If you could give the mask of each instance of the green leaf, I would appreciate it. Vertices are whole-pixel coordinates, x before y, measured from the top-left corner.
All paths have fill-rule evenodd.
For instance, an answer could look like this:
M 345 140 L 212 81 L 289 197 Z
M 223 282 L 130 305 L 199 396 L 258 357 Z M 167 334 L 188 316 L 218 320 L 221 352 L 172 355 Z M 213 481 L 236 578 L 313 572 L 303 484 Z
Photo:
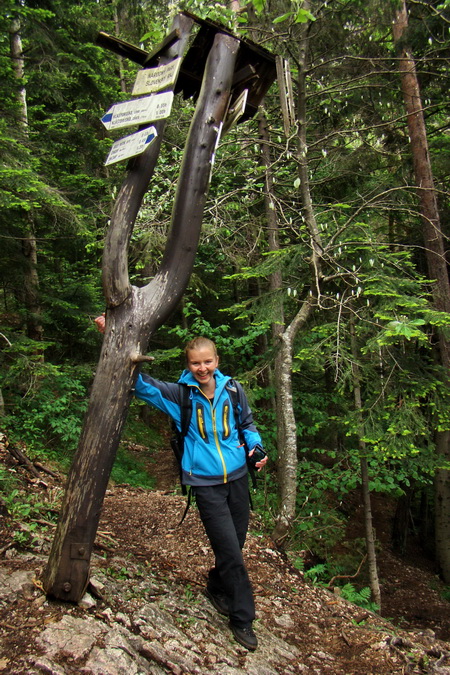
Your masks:
M 252 3 L 257 13 L 261 13 L 263 10 L 265 6 L 266 2 L 266 0 L 252 0 Z
M 288 12 L 278 17 L 273 20 L 273 23 L 276 24 L 283 22 L 290 18 L 292 15 L 293 17 L 293 12 Z
M 299 9 L 299 10 L 295 19 L 295 23 L 306 23 L 309 21 L 315 21 L 316 19 L 308 10 L 304 9 Z

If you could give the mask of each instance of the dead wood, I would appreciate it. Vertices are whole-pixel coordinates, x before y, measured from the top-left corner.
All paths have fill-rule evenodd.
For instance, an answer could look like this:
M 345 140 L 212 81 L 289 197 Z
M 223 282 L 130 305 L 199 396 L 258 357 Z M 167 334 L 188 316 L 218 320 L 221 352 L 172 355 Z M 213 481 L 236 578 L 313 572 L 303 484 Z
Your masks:
M 18 448 L 7 443 L 5 444 L 5 448 L 16 460 L 19 464 L 23 466 L 36 478 L 40 479 L 40 475 L 38 471 L 31 460 L 25 455 L 25 453 Z

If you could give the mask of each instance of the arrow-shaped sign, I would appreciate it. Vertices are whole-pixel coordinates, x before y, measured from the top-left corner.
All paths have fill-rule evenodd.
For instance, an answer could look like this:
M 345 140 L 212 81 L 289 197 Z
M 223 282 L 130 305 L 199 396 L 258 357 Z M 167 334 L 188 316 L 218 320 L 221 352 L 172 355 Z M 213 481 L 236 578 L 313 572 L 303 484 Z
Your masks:
M 148 122 L 166 118 L 170 115 L 174 94 L 170 91 L 143 98 L 124 102 L 113 105 L 101 119 L 102 123 L 108 130 L 120 128 L 136 124 L 142 124 Z
M 154 126 L 144 129 L 117 141 L 112 146 L 110 152 L 105 162 L 105 166 L 127 158 L 132 157 L 141 153 L 145 150 L 149 143 L 151 143 L 158 134 Z

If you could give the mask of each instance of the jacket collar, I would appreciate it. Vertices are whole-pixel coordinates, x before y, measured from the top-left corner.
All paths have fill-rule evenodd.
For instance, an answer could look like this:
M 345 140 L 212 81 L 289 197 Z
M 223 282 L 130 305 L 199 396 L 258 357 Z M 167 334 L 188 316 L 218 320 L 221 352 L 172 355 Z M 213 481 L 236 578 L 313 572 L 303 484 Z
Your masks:
M 216 369 L 214 375 L 216 382 L 216 389 L 215 396 L 221 394 L 228 381 L 231 379 L 230 377 L 225 375 L 218 369 Z M 197 381 L 189 370 L 185 369 L 177 382 L 193 387 L 200 388 Z

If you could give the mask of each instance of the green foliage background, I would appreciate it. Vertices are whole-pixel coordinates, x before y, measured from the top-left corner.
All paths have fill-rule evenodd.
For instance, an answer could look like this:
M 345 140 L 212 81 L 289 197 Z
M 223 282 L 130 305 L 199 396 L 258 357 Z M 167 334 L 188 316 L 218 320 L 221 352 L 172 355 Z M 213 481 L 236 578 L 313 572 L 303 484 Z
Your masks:
M 434 472 L 440 461 L 434 450 L 434 432 L 449 427 L 448 389 L 435 354 L 436 329 L 448 330 L 449 317 L 436 312 L 431 305 L 402 99 L 391 29 L 396 2 L 311 2 L 307 11 L 301 2 L 254 2 L 236 16 L 221 3 L 122 2 L 49 0 L 41 2 L 5 0 L 0 13 L 0 285 L 0 385 L 4 401 L 1 423 L 13 442 L 25 442 L 29 454 L 67 467 L 75 450 L 101 340 L 92 323 L 102 310 L 101 259 L 103 238 L 117 191 L 125 174 L 125 164 L 103 166 L 109 147 L 118 134 L 108 134 L 99 120 L 112 103 L 129 98 L 137 67 L 94 45 L 98 30 L 112 33 L 150 50 L 166 35 L 171 16 L 181 8 L 219 21 L 282 56 L 289 56 L 296 98 L 299 59 L 299 26 L 308 25 L 313 33 L 306 72 L 308 157 L 314 212 L 323 242 L 326 281 L 314 315 L 295 342 L 293 389 L 299 451 L 298 516 L 291 546 L 328 558 L 337 540 L 345 536 L 345 501 L 359 486 L 359 418 L 354 409 L 349 323 L 355 321 L 364 404 L 362 412 L 372 489 L 395 501 L 412 492 L 417 523 L 423 522 L 418 507 L 424 494 L 429 500 Z M 164 379 L 177 378 L 182 366 L 182 344 L 193 334 L 205 334 L 217 341 L 222 369 L 243 381 L 272 460 L 257 499 L 269 528 L 277 509 L 276 463 L 277 459 L 273 367 L 277 346 L 272 330 L 280 305 L 288 324 L 306 297 L 311 283 L 311 243 L 302 212 L 298 171 L 300 158 L 295 127 L 285 136 L 276 83 L 267 95 L 263 108 L 269 131 L 273 181 L 270 206 L 279 224 L 279 250 L 268 250 L 266 179 L 259 140 L 258 118 L 232 128 L 219 147 L 194 271 L 181 307 L 152 339 L 149 349 L 156 357 L 152 373 Z M 448 115 L 448 4 L 432 2 L 411 4 L 409 39 L 416 55 L 444 236 L 448 235 L 450 153 Z M 176 100 L 155 176 L 144 199 L 130 246 L 129 266 L 133 284 L 142 285 L 155 273 L 163 254 L 180 162 L 194 103 Z M 32 227 L 37 247 L 37 276 L 42 340 L 31 340 L 27 327 L 33 317 L 24 292 L 28 271 L 23 245 Z M 9 33 L 13 20 L 19 20 L 24 52 L 24 78 L 18 82 L 10 58 Z M 124 453 L 115 468 L 116 480 L 152 483 L 144 467 L 138 467 Z M 154 450 L 163 442 L 140 424 L 138 407 L 131 414 L 125 440 L 139 439 Z M 18 94 L 22 85 L 26 92 L 28 124 L 24 131 Z M 281 273 L 282 285 L 274 290 L 269 280 L 275 272 Z

